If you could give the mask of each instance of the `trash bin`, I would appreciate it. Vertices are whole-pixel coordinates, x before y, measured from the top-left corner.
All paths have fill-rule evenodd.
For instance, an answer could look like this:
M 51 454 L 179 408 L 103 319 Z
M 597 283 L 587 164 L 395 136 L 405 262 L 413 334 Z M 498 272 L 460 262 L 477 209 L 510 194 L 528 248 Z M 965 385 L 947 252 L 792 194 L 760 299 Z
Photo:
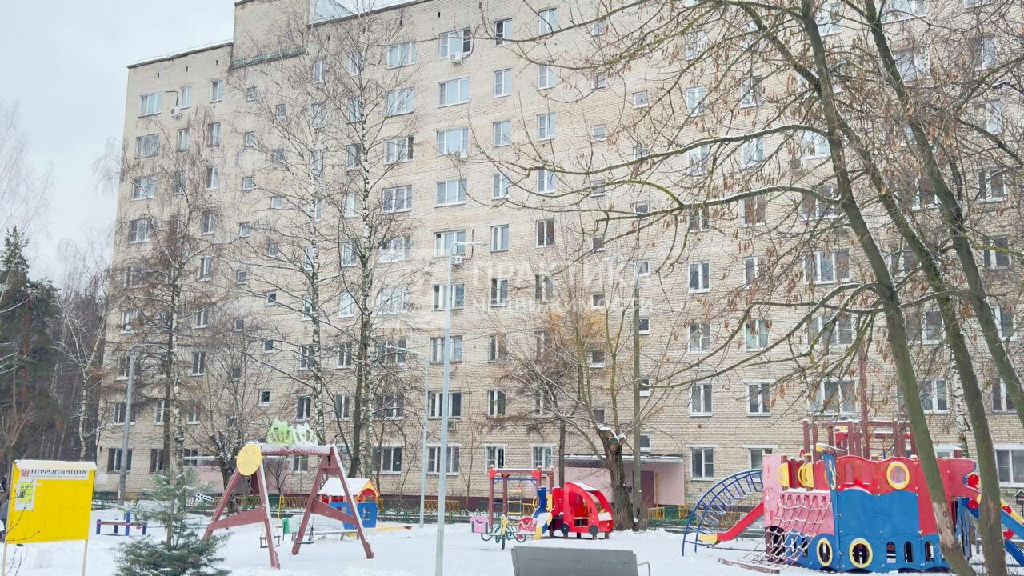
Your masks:
M 290 517 L 282 517 L 281 519 L 282 531 L 282 535 L 286 535 L 291 534 L 290 525 Z

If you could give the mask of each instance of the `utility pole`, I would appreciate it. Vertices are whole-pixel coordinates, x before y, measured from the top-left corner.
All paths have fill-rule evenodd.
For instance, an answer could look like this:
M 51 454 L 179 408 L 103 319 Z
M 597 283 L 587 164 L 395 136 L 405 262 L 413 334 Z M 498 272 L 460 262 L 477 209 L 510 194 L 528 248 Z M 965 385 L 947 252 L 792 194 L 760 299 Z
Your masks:
M 634 531 L 642 529 L 642 510 L 643 502 L 641 472 L 641 453 L 640 444 L 641 440 L 640 419 L 640 388 L 641 384 L 640 371 L 639 304 L 639 267 L 634 263 L 633 312 L 633 377 L 634 381 L 633 394 L 633 434 L 632 505 L 634 513 L 633 527 Z
M 119 475 L 118 494 L 118 505 L 123 506 L 125 501 L 127 476 L 128 456 L 132 415 L 132 408 L 133 390 L 136 362 L 136 355 L 133 349 L 129 355 L 129 368 L 126 388 L 125 407 Z

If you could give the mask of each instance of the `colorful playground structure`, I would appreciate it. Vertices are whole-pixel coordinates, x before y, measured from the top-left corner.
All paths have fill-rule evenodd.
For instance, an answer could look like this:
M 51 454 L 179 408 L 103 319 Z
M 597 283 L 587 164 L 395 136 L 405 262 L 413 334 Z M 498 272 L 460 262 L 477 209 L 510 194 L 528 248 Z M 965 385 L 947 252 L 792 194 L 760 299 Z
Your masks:
M 507 541 L 514 538 L 521 543 L 529 538 L 540 539 L 546 530 L 550 537 L 560 532 L 564 538 L 573 532 L 579 539 L 585 533 L 595 538 L 602 533 L 608 538 L 614 528 L 610 505 L 604 495 L 594 487 L 582 483 L 568 482 L 562 487 L 554 487 L 554 470 L 493 468 L 488 471 L 489 487 L 488 516 L 471 519 L 472 529 L 486 541 L 493 539 L 504 548 Z M 501 512 L 496 520 L 496 506 L 500 502 Z M 500 485 L 500 501 L 495 495 Z
M 762 469 L 740 472 L 718 482 L 699 499 L 691 513 L 683 539 L 683 555 L 689 542 L 695 551 L 699 545 L 710 546 L 736 538 L 759 520 L 763 526 L 764 546 L 738 565 L 794 564 L 821 570 L 885 572 L 897 570 L 949 569 L 940 550 L 936 522 L 919 459 L 910 454 L 914 445 L 897 422 L 878 435 L 860 423 L 825 423 L 829 438 L 839 446 L 815 442 L 813 451 L 809 445 L 819 434 L 805 421 L 805 448 L 800 458 L 793 459 L 783 455 L 764 455 Z M 966 458 L 940 458 L 938 462 L 956 534 L 966 557 L 971 555 L 970 537 L 980 495 L 974 461 Z M 1010 538 L 1024 536 L 1024 521 L 1004 503 L 1002 511 L 1006 553 L 1023 566 L 1024 553 Z M 869 458 L 871 439 L 893 440 L 889 447 L 896 456 L 887 458 Z M 736 504 L 755 501 L 759 495 L 761 500 L 745 513 Z

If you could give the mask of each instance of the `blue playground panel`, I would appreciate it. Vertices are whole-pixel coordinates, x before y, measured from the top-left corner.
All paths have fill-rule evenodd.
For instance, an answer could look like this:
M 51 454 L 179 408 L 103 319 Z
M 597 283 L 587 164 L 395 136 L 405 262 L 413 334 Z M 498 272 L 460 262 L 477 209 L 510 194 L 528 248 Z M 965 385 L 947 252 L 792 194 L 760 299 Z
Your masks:
M 361 519 L 363 528 L 373 528 L 377 526 L 378 510 L 378 502 L 361 502 L 357 504 L 357 510 Z M 329 504 L 331 507 L 342 511 L 351 514 L 351 508 L 347 502 L 337 502 Z M 356 530 L 355 524 L 343 523 L 344 530 Z

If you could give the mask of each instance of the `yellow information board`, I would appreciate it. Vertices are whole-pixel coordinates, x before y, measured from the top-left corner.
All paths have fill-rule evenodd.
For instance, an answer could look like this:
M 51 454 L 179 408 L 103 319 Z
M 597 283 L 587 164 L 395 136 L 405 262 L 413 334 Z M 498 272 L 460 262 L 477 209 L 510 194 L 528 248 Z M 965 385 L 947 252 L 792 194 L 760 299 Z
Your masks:
M 96 467 L 94 463 L 32 460 L 19 460 L 14 462 L 11 479 L 11 490 L 7 526 L 7 543 L 13 544 L 76 540 L 87 540 L 90 530 L 90 516 Z

